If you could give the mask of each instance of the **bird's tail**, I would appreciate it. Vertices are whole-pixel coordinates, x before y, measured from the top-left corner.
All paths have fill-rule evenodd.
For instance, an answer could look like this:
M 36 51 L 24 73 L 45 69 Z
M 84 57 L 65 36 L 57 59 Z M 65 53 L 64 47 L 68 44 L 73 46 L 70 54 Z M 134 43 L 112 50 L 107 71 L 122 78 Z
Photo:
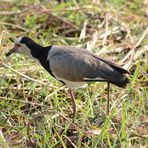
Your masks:
M 129 82 L 129 80 L 124 74 L 122 79 L 119 80 L 121 81 L 110 81 L 110 83 L 117 85 L 119 87 L 126 87 L 126 86 Z

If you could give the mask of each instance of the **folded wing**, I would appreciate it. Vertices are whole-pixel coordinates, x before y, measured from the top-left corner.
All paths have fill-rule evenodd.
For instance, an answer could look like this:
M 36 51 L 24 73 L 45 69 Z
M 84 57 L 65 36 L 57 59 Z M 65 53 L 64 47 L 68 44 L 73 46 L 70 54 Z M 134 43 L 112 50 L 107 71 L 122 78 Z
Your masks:
M 55 77 L 62 80 L 64 79 L 70 81 L 76 82 L 91 81 L 104 81 L 112 83 L 120 87 L 124 87 L 128 82 L 128 80 L 126 76 L 123 74 L 128 73 L 128 72 L 122 68 L 123 67 L 118 66 L 112 62 L 105 60 L 94 55 L 88 52 L 85 52 L 82 48 L 82 52 L 80 49 L 77 53 L 74 49 L 73 51 L 71 50 L 64 52 L 60 52 L 60 54 L 55 54 L 55 56 L 52 56 L 50 59 L 49 64 L 50 62 L 50 67 Z

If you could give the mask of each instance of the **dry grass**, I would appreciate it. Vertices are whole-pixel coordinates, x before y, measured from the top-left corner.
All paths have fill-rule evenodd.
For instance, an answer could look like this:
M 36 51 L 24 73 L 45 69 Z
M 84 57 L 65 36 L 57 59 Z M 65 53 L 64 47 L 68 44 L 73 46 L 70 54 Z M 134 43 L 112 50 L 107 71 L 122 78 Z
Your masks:
M 147 1 L 134 0 L 134 1 L 111 0 L 107 2 L 102 2 L 98 0 L 83 0 L 78 2 L 75 0 L 65 2 L 51 1 L 23 0 L 21 1 L 9 0 L 1 0 L 0 17 L 0 78 L 0 83 L 1 87 L 0 92 L 0 147 L 80 147 L 144 147 L 148 147 L 148 88 L 147 90 L 148 83 L 148 42 Z M 109 116 L 106 116 L 106 84 L 102 83 L 92 83 L 85 89 L 80 89 L 75 92 L 77 100 L 77 113 L 74 122 L 70 116 L 72 112 L 70 99 L 66 88 L 59 82 L 55 80 L 39 66 L 34 63 L 26 57 L 16 55 L 6 59 L 5 54 L 13 45 L 12 39 L 23 34 L 34 39 L 39 43 L 45 46 L 50 44 L 65 45 L 71 45 L 83 47 L 94 52 L 100 56 L 115 61 L 127 69 L 131 72 L 130 83 L 125 89 L 122 89 L 112 86 L 111 93 L 111 112 Z

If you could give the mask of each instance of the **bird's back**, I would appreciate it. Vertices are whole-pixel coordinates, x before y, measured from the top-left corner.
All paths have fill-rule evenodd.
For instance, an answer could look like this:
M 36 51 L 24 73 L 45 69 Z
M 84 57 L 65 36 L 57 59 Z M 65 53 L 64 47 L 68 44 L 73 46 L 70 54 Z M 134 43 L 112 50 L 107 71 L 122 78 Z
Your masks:
M 52 46 L 52 48 L 49 53 L 48 55 L 48 59 L 50 64 L 50 67 L 54 75 L 59 78 L 74 82 L 81 82 L 86 81 L 84 82 L 93 81 L 104 81 L 112 83 L 120 87 L 124 87 L 128 82 L 128 78 L 123 74 L 125 74 L 129 72 L 112 62 L 109 61 L 102 58 L 100 58 L 88 51 L 84 49 L 74 47 L 66 46 Z

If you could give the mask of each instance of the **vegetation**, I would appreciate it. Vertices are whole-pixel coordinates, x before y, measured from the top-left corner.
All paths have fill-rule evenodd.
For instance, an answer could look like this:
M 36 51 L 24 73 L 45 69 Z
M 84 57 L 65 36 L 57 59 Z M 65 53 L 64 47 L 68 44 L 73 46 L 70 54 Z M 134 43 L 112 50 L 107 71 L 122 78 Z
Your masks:
M 132 0 L 128 1 L 118 0 L 110 0 L 106 1 L 96 0 L 54 0 L 50 1 L 44 0 L 1 0 L 0 3 L 0 88 L 0 147 L 4 148 L 11 147 L 59 147 L 87 147 L 136 147 L 147 147 L 148 145 L 148 59 L 148 7 L 147 0 Z M 4 57 L 6 53 L 13 45 L 13 40 L 19 36 L 28 36 L 45 46 L 50 45 L 71 45 L 83 47 L 95 53 L 99 56 L 112 60 L 126 68 L 131 72 L 130 79 L 130 83 L 124 90 L 112 85 L 111 90 L 111 98 L 110 102 L 111 108 L 110 116 L 106 116 L 106 83 L 90 83 L 88 88 L 75 90 L 77 106 L 77 113 L 74 121 L 71 117 L 72 111 L 71 101 L 67 89 L 59 82 L 54 79 L 41 67 L 26 57 L 15 54 L 9 58 Z

